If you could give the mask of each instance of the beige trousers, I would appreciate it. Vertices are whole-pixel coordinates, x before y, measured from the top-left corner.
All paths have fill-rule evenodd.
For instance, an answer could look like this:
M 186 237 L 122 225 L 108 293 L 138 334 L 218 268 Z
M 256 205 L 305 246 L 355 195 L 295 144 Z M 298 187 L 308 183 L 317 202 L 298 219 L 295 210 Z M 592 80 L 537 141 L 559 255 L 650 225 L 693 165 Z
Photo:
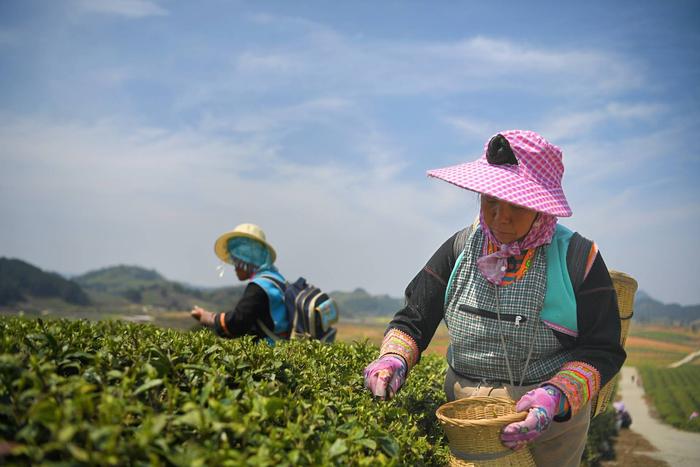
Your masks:
M 554 422 L 550 425 L 549 429 L 529 445 L 531 452 L 538 467 L 579 467 L 585 447 L 590 420 L 590 402 L 576 415 L 564 422 Z M 513 386 L 500 383 L 496 386 L 486 386 L 478 381 L 457 376 L 448 366 L 444 387 L 448 401 L 473 396 L 507 397 L 516 401 L 524 394 L 539 385 L 523 386 Z

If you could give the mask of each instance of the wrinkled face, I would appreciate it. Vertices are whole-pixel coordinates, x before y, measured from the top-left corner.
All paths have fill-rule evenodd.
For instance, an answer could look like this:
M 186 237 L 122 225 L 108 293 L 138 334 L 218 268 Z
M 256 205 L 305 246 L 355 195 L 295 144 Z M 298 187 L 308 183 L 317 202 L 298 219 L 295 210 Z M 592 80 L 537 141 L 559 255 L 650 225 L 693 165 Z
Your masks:
M 502 243 L 510 243 L 523 238 L 529 231 L 537 215 L 536 211 L 514 205 L 496 198 L 482 194 L 481 197 L 481 210 L 484 220 L 495 237 Z

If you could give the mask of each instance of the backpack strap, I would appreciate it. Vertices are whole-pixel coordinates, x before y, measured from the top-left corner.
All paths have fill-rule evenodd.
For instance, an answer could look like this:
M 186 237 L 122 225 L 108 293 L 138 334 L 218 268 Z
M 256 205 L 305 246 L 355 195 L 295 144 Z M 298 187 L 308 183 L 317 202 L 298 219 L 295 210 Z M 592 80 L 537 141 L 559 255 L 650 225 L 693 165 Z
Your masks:
M 462 252 L 466 246 L 466 242 L 471 232 L 471 226 L 465 228 L 458 232 L 453 244 L 453 254 L 456 259 Z
M 576 232 L 572 235 L 567 252 L 566 259 L 567 267 L 572 286 L 575 294 L 577 293 L 585 278 L 588 257 L 594 242 L 587 239 Z M 599 392 L 591 398 L 591 409 L 590 418 L 592 419 L 601 413 L 605 408 L 612 394 L 612 390 L 606 389 L 618 379 L 616 375 L 605 387 L 601 388 Z
M 259 318 L 255 321 L 262 331 L 266 334 L 267 338 L 271 339 L 274 343 L 280 340 L 280 337 L 272 332 Z
M 287 284 L 281 281 L 273 276 L 265 274 L 260 275 L 255 278 L 260 278 L 265 279 L 273 283 L 274 287 L 275 286 L 281 291 L 282 295 L 284 295 L 287 285 Z
M 589 254 L 593 245 L 592 241 L 575 232 L 570 239 L 566 257 L 567 268 L 574 292 L 576 293 L 585 279 L 586 267 Z
M 455 238 L 453 245 L 453 252 L 455 258 L 459 257 L 466 245 L 467 240 L 472 232 L 478 227 L 479 223 L 478 217 L 471 225 L 465 228 L 458 232 Z
M 285 296 L 285 292 L 287 287 L 287 283 L 281 281 L 277 278 L 273 276 L 265 274 L 261 274 L 255 278 L 258 278 L 267 280 L 270 282 L 280 291 L 283 297 Z M 274 342 L 280 341 L 281 337 L 268 328 L 260 319 L 257 319 L 256 322 L 260 329 L 266 334 L 267 338 Z
M 446 285 L 444 299 L 444 304 L 447 304 L 451 289 L 453 279 L 462 260 L 465 247 L 468 239 L 474 230 L 478 227 L 479 219 L 477 218 L 474 223 L 458 232 L 455 237 L 453 244 L 454 264 L 447 283 Z

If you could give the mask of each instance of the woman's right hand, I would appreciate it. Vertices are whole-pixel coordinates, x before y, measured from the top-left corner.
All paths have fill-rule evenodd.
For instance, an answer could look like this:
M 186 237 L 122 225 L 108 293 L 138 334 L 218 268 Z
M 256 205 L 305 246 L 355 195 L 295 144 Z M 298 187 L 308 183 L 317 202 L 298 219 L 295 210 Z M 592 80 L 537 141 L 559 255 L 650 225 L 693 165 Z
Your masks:
M 382 356 L 368 365 L 364 371 L 365 387 L 369 389 L 372 394 L 383 400 L 391 399 L 405 382 L 407 370 L 406 364 L 402 358 L 395 355 L 390 354 Z
M 191 311 L 191 316 L 201 324 L 208 327 L 213 327 L 214 325 L 215 313 L 210 312 L 198 306 L 194 306 L 194 307 Z

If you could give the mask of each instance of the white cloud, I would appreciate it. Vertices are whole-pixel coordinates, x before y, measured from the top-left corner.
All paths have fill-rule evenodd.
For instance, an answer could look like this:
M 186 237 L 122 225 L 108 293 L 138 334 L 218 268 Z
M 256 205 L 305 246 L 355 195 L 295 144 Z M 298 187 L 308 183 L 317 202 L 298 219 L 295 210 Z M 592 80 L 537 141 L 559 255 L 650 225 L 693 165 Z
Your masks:
M 347 289 L 362 286 L 376 293 L 399 293 L 436 247 L 458 227 L 445 220 L 454 217 L 454 209 L 465 202 L 461 195 L 439 184 L 422 181 L 418 185 L 395 178 L 397 170 L 390 154 L 358 168 L 336 162 L 306 165 L 287 161 L 276 148 L 221 139 L 193 131 L 182 133 L 135 128 L 118 121 L 105 121 L 92 125 L 50 123 L 45 121 L 3 121 L 0 134 L 6 148 L 0 155 L 4 169 L 0 181 L 3 193 L 0 212 L 14 227 L 0 232 L 1 255 L 7 252 L 53 270 L 81 271 L 118 263 L 133 262 L 158 269 L 167 276 L 193 283 L 216 283 L 211 246 L 217 235 L 242 221 L 261 223 L 279 251 L 280 267 L 291 275 L 305 274 L 326 289 Z M 50 242 L 43 238 L 48 227 L 51 231 Z M 67 259 L 65 251 L 77 252 Z M 432 206 L 439 197 L 441 206 Z M 264 173 L 251 176 L 251 170 Z
M 316 22 L 297 16 L 287 16 L 264 13 L 255 13 L 247 15 L 247 19 L 253 23 L 260 25 L 272 25 L 278 28 L 297 28 L 301 27 L 307 30 L 327 30 L 326 27 Z
M 683 130 L 683 124 L 679 122 L 646 132 L 621 132 L 620 136 L 604 137 L 597 136 L 603 131 L 612 128 L 628 129 L 643 124 L 654 123 L 668 111 L 664 105 L 653 103 L 637 103 L 627 104 L 611 101 L 599 107 L 575 112 L 554 113 L 532 121 L 530 128 L 535 129 L 563 150 L 567 178 L 576 182 L 580 186 L 589 186 L 624 176 L 624 174 L 636 169 L 642 170 L 649 161 L 664 156 L 669 151 L 669 141 L 676 141 Z M 505 121 L 497 122 L 475 116 L 451 116 L 444 119 L 447 124 L 453 127 L 463 136 L 474 139 L 484 139 L 484 135 L 489 135 L 501 128 Z
M 237 57 L 235 66 L 238 71 L 245 72 L 250 71 L 266 73 L 268 72 L 273 73 L 288 73 L 298 68 L 298 62 L 291 56 L 283 54 L 258 54 L 250 52 L 244 52 Z
M 637 103 L 627 104 L 613 101 L 607 103 L 600 107 L 589 110 L 561 114 L 551 117 L 543 123 L 544 131 L 551 140 L 559 140 L 582 137 L 588 135 L 594 130 L 598 130 L 607 125 L 629 125 L 657 118 L 666 110 L 665 106 L 655 103 Z
M 448 153 L 477 154 L 492 131 L 526 124 L 565 149 L 565 188 L 576 214 L 571 223 L 610 250 L 611 263 L 643 277 L 653 296 L 665 299 L 666 278 L 653 275 L 700 264 L 695 252 L 683 260 L 669 252 L 662 267 L 647 266 L 671 224 L 684 242 L 698 233 L 697 192 L 682 175 L 697 169 L 698 155 L 681 143 L 697 131 L 694 115 L 679 115 L 656 100 L 634 100 L 645 93 L 651 75 L 630 58 L 603 50 L 566 48 L 558 44 L 518 42 L 499 37 L 476 36 L 452 40 L 390 40 L 345 33 L 302 18 L 253 14 L 235 41 L 222 34 L 211 42 L 198 30 L 163 36 L 157 53 L 125 47 L 105 56 L 100 46 L 88 53 L 67 39 L 81 36 L 53 33 L 33 68 L 50 71 L 38 89 L 48 89 L 43 110 L 57 120 L 0 118 L 0 217 L 14 221 L 0 230 L 0 252 L 11 251 L 49 269 L 81 271 L 114 263 L 133 262 L 157 268 L 170 277 L 200 284 L 216 279 L 211 245 L 216 235 L 242 221 L 260 222 L 278 248 L 282 267 L 291 274 L 309 274 L 325 288 L 361 287 L 397 295 L 439 243 L 475 216 L 477 206 L 471 194 L 435 180 L 415 179 L 416 166 L 446 159 Z M 168 14 L 160 2 L 134 1 L 79 2 L 82 10 L 136 18 Z M 470 144 L 465 149 L 438 139 L 450 135 L 440 124 L 456 130 Z M 0 31 L 0 44 L 12 42 L 16 35 Z M 490 97 L 505 96 L 502 107 L 491 107 Z M 159 122 L 149 129 L 138 125 L 144 121 Z M 673 153 L 675 164 L 662 164 Z M 81 115 L 90 125 L 70 118 Z
M 109 87 L 117 87 L 136 77 L 137 73 L 132 68 L 125 66 L 114 67 L 91 70 L 84 76 L 84 80 L 99 85 Z
M 349 111 L 353 105 L 350 101 L 341 98 L 327 97 L 322 97 L 287 106 L 273 107 L 268 107 L 254 113 L 247 113 L 228 122 L 222 119 L 221 127 L 228 126 L 231 131 L 248 133 L 257 132 L 263 132 L 283 128 L 288 128 L 311 122 L 328 121 L 331 117 Z
M 208 85 L 205 91 L 185 80 L 181 92 L 181 102 L 194 106 L 207 102 L 217 102 L 228 96 L 267 95 L 271 92 L 293 93 L 307 98 L 327 94 L 352 97 L 449 95 L 455 93 L 472 93 L 486 91 L 517 91 L 530 95 L 561 96 L 568 101 L 588 99 L 636 89 L 644 83 L 644 75 L 635 63 L 623 57 L 599 50 L 560 50 L 548 45 L 518 43 L 503 38 L 479 36 L 451 41 L 388 40 L 343 34 L 325 25 L 298 18 L 258 15 L 250 18 L 259 28 L 261 33 L 285 38 L 272 43 L 261 41 L 251 44 L 225 44 L 221 50 L 197 50 L 198 59 L 209 52 L 216 64 L 217 74 L 207 76 Z M 174 73 L 168 73 L 161 79 L 168 80 Z
M 474 137 L 478 139 L 484 139 L 485 135 L 489 135 L 494 132 L 494 128 L 499 127 L 495 122 L 475 117 L 454 116 L 450 116 L 443 119 L 446 123 L 456 129 L 465 136 L 470 137 Z
M 117 263 L 133 263 L 155 268 L 171 278 L 197 284 L 226 285 L 232 280 L 230 274 L 220 281 L 214 271 L 217 261 L 211 250 L 215 237 L 240 222 L 258 222 L 278 249 L 280 268 L 290 276 L 305 275 L 322 288 L 347 290 L 361 285 L 372 292 L 398 294 L 443 240 L 475 217 L 478 207 L 474 195 L 438 181 L 402 179 L 401 151 L 379 132 L 371 133 L 358 147 L 367 158 L 346 163 L 340 160 L 301 164 L 286 158 L 284 147 L 266 142 L 264 138 L 234 138 L 195 128 L 179 132 L 158 128 L 142 128 L 117 120 L 105 120 L 89 125 L 72 122 L 57 124 L 47 120 L 0 119 L 0 138 L 4 145 L 0 158 L 0 215 L 10 226 L 0 232 L 0 254 L 20 257 L 47 269 L 80 272 Z M 663 301 L 680 300 L 685 279 L 667 285 L 674 271 L 687 270 L 686 263 L 698 264 L 697 254 L 676 255 L 672 244 L 696 241 L 700 216 L 697 194 L 680 203 L 667 172 L 645 182 L 631 177 L 630 167 L 619 165 L 600 183 L 585 177 L 611 149 L 605 149 L 593 160 L 570 171 L 567 193 L 576 217 L 563 222 L 600 243 L 609 266 L 633 274 L 645 290 Z M 596 142 L 580 140 L 577 149 L 589 155 Z M 652 139 L 629 142 L 654 152 Z M 657 253 L 665 257 L 662 263 L 650 269 Z M 673 227 L 673 241 L 666 238 Z
M 700 158 L 697 152 L 687 147 L 684 142 L 689 131 L 686 122 L 667 120 L 664 125 L 653 126 L 648 130 L 623 133 L 605 138 L 597 137 L 595 133 L 587 133 L 564 139 L 564 153 L 566 168 L 566 178 L 587 189 L 596 187 L 604 192 L 613 191 L 617 187 L 625 187 L 635 183 L 646 184 L 686 176 L 694 171 Z M 685 184 L 678 185 L 679 180 L 675 180 L 672 185 L 688 188 Z M 674 157 L 673 163 L 668 163 L 670 157 Z
M 148 0 L 76 0 L 76 4 L 82 11 L 105 14 L 111 14 L 133 18 L 141 18 L 151 16 L 162 16 L 168 14 L 167 10 L 154 1 Z
M 697 295 L 693 293 L 693 278 L 700 272 L 698 254 L 686 247 L 696 243 L 700 228 L 700 197 L 687 194 L 680 198 L 671 193 L 671 185 L 665 181 L 659 186 L 642 184 L 629 188 L 603 194 L 575 192 L 570 198 L 574 208 L 574 218 L 563 222 L 597 242 L 608 267 L 631 274 L 638 282 L 640 288 L 661 301 L 670 302 L 697 303 Z

